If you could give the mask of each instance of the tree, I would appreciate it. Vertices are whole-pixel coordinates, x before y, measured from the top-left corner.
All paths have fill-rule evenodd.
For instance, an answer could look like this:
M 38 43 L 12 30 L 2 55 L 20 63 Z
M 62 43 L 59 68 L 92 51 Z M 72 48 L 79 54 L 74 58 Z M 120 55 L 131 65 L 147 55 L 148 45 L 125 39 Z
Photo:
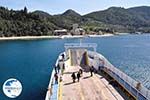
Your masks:
M 27 14 L 28 12 L 26 5 L 24 8 L 24 13 Z

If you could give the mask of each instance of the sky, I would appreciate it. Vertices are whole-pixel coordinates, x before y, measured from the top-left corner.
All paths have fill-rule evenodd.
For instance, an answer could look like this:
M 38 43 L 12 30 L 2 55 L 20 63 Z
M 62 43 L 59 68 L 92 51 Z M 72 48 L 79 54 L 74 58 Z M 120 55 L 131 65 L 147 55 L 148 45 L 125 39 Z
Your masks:
M 95 11 L 103 10 L 113 6 L 118 7 L 122 7 L 127 8 L 139 6 L 150 6 L 150 0 L 0 0 L 0 6 L 9 7 L 7 8 L 12 9 L 19 10 L 24 8 L 24 6 L 28 6 L 27 7 L 29 11 L 41 10 L 53 15 L 56 14 L 60 14 L 64 12 L 69 9 L 73 9 L 74 10 L 82 15 Z

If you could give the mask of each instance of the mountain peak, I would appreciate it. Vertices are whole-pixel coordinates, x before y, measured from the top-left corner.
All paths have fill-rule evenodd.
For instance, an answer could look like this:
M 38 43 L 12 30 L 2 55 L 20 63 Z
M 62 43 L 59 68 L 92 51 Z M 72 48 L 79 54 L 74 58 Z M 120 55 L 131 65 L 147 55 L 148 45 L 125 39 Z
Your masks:
M 138 12 L 143 12 L 150 13 L 150 7 L 148 6 L 141 6 L 139 7 L 133 7 L 128 9 L 128 10 Z
M 38 15 L 42 17 L 50 17 L 52 16 L 48 13 L 43 11 L 37 10 L 31 13 Z
M 125 10 L 125 8 L 121 7 L 111 7 L 106 10 L 112 10 L 110 11 L 114 10 L 112 11 L 121 10 Z
M 80 14 L 71 9 L 70 9 L 66 11 L 61 15 L 70 16 L 82 16 Z

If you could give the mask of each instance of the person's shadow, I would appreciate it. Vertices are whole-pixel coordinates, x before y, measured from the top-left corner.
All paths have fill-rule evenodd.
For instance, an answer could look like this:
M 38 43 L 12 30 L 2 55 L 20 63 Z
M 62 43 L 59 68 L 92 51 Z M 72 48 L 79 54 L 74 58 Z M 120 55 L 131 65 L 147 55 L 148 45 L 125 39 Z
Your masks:
M 69 82 L 64 84 L 65 85 L 70 85 L 74 83 L 77 83 L 75 82 Z
M 85 77 L 82 78 L 85 79 L 92 77 L 90 76 L 87 76 Z

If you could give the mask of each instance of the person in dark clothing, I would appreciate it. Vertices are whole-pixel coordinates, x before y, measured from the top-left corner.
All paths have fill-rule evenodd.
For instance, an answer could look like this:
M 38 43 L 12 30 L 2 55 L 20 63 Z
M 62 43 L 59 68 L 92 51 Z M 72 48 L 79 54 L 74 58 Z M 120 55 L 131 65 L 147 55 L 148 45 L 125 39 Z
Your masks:
M 66 55 L 63 54 L 61 55 L 63 60 L 64 60 L 64 56 Z
M 90 69 L 91 76 L 93 76 L 94 69 L 93 65 Z
M 77 75 L 78 83 L 80 79 L 80 72 L 78 72 Z
M 73 72 L 71 76 L 73 81 L 73 83 L 75 83 L 76 77 L 75 72 Z
M 57 73 L 57 66 L 53 67 L 55 68 L 55 73 Z
M 80 69 L 79 68 L 80 76 L 82 76 L 83 72 L 83 71 L 84 70 Z
M 60 70 L 60 66 L 58 62 L 56 69 L 56 71 L 58 74 Z
M 63 63 L 62 69 L 62 73 L 64 73 L 65 68 L 65 64 Z
M 56 85 L 58 82 L 58 77 L 57 73 L 54 74 L 55 80 Z

